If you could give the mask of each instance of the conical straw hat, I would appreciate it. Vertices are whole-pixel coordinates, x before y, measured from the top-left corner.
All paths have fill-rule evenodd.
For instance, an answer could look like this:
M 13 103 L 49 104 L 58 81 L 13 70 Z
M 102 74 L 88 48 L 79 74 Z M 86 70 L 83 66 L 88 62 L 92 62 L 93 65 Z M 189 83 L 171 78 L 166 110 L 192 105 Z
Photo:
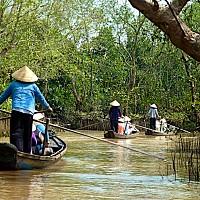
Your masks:
M 158 107 L 154 104 L 150 105 L 151 108 L 156 108 Z
M 112 106 L 120 106 L 120 104 L 115 100 L 109 104 Z
M 33 119 L 38 120 L 43 119 L 45 117 L 43 113 L 40 113 L 36 110 L 35 109 L 35 114 L 33 115 Z
M 128 122 L 132 120 L 127 116 L 124 117 L 124 122 Z
M 19 81 L 24 82 L 35 82 L 39 79 L 38 78 L 34 73 L 34 72 L 27 67 L 26 65 L 25 67 L 23 67 L 16 71 L 12 74 L 12 77 Z
M 119 118 L 118 121 L 119 122 L 124 122 L 124 119 L 123 118 Z

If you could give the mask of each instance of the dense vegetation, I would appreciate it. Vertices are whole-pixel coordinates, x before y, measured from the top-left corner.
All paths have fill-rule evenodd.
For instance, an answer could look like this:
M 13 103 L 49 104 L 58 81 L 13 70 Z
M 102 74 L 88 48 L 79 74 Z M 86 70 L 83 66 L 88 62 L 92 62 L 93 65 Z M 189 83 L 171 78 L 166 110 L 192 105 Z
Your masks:
M 121 4 L 116 1 L 106 0 L 82 0 L 78 1 L 70 0 L 65 1 L 57 0 L 52 1 L 32 0 L 16 0 L 12 1 L 0 1 L 0 83 L 0 92 L 3 92 L 10 82 L 10 74 L 21 67 L 28 65 L 39 77 L 37 84 L 57 114 L 68 123 L 78 125 L 80 120 L 87 119 L 94 121 L 100 120 L 106 116 L 110 107 L 109 103 L 115 99 L 121 104 L 121 108 L 131 117 L 144 117 L 149 108 L 149 104 L 156 103 L 158 107 L 160 115 L 171 121 L 182 123 L 188 122 L 194 129 L 199 126 L 199 82 L 200 70 L 199 63 L 192 59 L 175 47 L 163 33 L 142 15 L 134 10 L 127 3 Z M 187 6 L 181 14 L 183 18 L 194 31 L 199 32 L 200 26 L 199 3 L 194 2 Z M 11 99 L 0 106 L 8 111 L 11 107 Z

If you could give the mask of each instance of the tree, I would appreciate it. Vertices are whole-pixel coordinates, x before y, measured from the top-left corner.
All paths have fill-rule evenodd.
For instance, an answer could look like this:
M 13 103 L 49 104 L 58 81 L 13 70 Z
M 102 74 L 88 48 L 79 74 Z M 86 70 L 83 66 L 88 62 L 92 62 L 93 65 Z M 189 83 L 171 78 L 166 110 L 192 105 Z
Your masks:
M 181 18 L 179 15 L 183 10 L 186 5 L 191 1 L 189 0 L 174 0 L 170 3 L 166 0 L 165 1 L 167 5 L 166 7 L 162 7 L 160 3 L 156 0 L 152 0 L 152 3 L 148 0 L 129 0 L 129 1 L 131 5 L 142 13 L 152 22 L 168 36 L 171 41 L 175 46 L 183 51 L 194 59 L 198 61 L 200 61 L 200 35 L 197 31 L 199 30 L 196 30 L 192 31 Z

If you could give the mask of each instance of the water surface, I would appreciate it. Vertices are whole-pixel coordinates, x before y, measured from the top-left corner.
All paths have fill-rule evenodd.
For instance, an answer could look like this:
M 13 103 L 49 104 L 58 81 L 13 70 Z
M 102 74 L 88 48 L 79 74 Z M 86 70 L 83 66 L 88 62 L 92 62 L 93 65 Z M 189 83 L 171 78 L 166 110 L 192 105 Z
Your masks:
M 142 133 L 136 138 L 125 140 L 111 140 L 119 144 L 131 147 L 148 152 L 150 154 L 154 154 L 166 157 L 167 163 L 162 160 L 120 147 L 72 133 L 67 132 L 57 134 L 68 144 L 68 150 L 60 162 L 43 170 L 6 171 L 0 171 L 0 194 L 1 200 L 16 199 L 14 200 L 41 199 L 79 199 L 83 200 L 94 199 L 117 199 L 121 200 L 132 199 L 144 200 L 167 199 L 196 200 L 200 199 L 200 184 L 194 182 L 190 183 L 186 180 L 181 178 L 175 181 L 172 170 L 166 170 L 171 167 L 168 153 L 166 151 L 170 141 L 168 138 L 150 136 L 146 136 Z M 103 132 L 87 131 L 84 133 L 93 135 L 94 137 L 103 138 Z

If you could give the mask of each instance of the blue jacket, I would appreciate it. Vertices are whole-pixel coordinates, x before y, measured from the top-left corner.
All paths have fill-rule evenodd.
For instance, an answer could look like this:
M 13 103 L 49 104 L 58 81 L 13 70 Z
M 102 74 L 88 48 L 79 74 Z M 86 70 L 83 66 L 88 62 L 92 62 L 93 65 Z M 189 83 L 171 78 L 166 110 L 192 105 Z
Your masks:
M 37 99 L 42 105 L 45 109 L 49 109 L 49 105 L 42 94 L 39 89 L 35 83 L 28 83 L 17 81 L 13 81 L 3 93 L 1 94 L 0 99 L 0 104 L 2 104 L 7 98 L 11 96 L 12 100 L 12 110 L 18 110 L 16 111 L 23 110 L 30 112 L 32 114 L 34 114 L 35 108 L 35 99 Z

